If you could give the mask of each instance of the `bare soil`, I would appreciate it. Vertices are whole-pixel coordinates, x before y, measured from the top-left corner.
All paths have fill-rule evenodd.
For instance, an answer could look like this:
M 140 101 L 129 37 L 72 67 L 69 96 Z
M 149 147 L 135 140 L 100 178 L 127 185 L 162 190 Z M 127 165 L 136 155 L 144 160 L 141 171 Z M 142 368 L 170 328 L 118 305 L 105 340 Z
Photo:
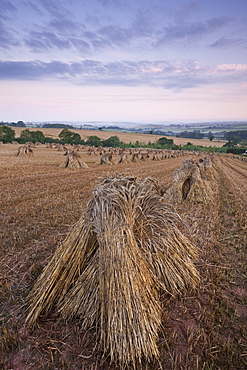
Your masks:
M 87 155 L 86 151 L 81 152 L 82 159 L 90 168 L 70 170 L 58 167 L 64 160 L 63 152 L 41 146 L 34 148 L 34 157 L 16 157 L 18 145 L 2 144 L 0 148 L 0 262 L 0 368 L 6 370 L 47 369 L 119 369 L 118 364 L 110 364 L 108 356 L 103 356 L 97 346 L 95 327 L 86 332 L 81 329 L 79 321 L 63 322 L 53 311 L 47 317 L 41 317 L 36 327 L 32 330 L 24 327 L 27 307 L 27 296 L 38 276 L 58 246 L 64 239 L 72 226 L 80 217 L 100 177 L 115 173 L 129 173 L 142 177 L 153 176 L 166 189 L 172 184 L 174 171 L 179 168 L 185 159 L 193 157 L 197 159 L 198 155 L 153 161 L 107 166 L 94 165 L 100 157 Z M 161 356 L 160 362 L 143 363 L 139 368 L 154 370 L 200 370 L 247 369 L 247 264 L 246 241 L 247 187 L 247 163 L 236 158 L 223 156 L 214 156 L 214 163 L 217 173 L 215 180 L 215 204 L 202 205 L 185 202 L 175 208 L 188 225 L 184 232 L 199 247 L 200 255 L 197 265 L 202 280 L 195 291 L 189 291 L 181 297 L 162 296 L 163 308 L 163 323 L 159 339 L 159 345 Z

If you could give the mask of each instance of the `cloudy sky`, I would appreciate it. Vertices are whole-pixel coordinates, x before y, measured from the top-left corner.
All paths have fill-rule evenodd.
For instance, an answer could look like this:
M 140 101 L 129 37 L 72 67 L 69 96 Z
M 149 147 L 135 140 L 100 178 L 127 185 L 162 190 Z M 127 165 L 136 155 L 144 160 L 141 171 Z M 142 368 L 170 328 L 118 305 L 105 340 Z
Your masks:
M 55 0 L 0 0 L 0 78 L 1 88 L 0 105 L 1 121 L 96 121 L 167 122 L 190 122 L 224 120 L 247 120 L 247 0 Z

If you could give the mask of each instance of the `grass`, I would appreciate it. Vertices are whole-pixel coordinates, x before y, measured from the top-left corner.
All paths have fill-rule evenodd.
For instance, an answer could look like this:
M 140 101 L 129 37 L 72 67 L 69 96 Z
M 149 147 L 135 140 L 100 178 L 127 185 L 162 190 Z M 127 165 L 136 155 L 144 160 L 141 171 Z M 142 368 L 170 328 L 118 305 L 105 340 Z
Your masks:
M 0 145 L 0 154 L 1 219 L 0 250 L 1 265 L 0 274 L 0 321 L 1 325 L 0 350 L 0 367 L 4 369 L 97 369 L 101 370 L 118 369 L 117 365 L 111 364 L 107 354 L 102 358 L 101 350 L 96 346 L 96 332 L 94 327 L 82 330 L 79 319 L 64 321 L 53 312 L 42 316 L 33 330 L 24 329 L 24 323 L 26 316 L 26 298 L 37 278 L 57 248 L 62 243 L 73 224 L 79 219 L 98 180 L 105 173 L 128 172 L 141 177 L 151 176 L 156 178 L 166 190 L 172 183 L 172 175 L 187 157 L 171 158 L 156 162 L 133 163 L 108 166 L 99 166 L 94 164 L 99 157 L 88 156 L 82 152 L 82 159 L 90 168 L 71 170 L 58 167 L 64 160 L 63 153 L 42 147 L 35 148 L 33 158 L 19 158 L 14 156 L 18 146 L 12 145 Z M 170 297 L 165 294 L 162 297 L 162 329 L 159 335 L 160 362 L 152 361 L 147 365 L 144 361 L 140 368 L 154 370 L 162 369 L 185 370 L 204 369 L 247 369 L 247 283 L 246 279 L 247 263 L 246 243 L 247 185 L 247 163 L 230 157 L 215 156 L 215 165 L 217 169 L 217 190 L 214 204 L 201 205 L 188 203 L 177 206 L 177 211 L 188 224 L 190 228 L 182 230 L 200 250 L 197 266 L 202 280 L 197 289 L 180 296 Z

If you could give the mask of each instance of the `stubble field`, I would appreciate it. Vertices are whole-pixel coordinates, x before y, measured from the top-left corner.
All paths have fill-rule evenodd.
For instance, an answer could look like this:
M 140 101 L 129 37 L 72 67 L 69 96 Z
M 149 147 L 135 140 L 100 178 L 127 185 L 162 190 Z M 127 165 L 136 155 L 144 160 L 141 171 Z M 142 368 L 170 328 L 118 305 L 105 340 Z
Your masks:
M 143 178 L 149 176 L 158 180 L 165 190 L 173 183 L 173 174 L 187 158 L 199 159 L 196 154 L 161 160 L 105 166 L 96 165 L 99 156 L 89 156 L 84 148 L 81 152 L 82 160 L 88 165 L 88 169 L 68 169 L 58 167 L 65 160 L 64 153 L 54 148 L 36 146 L 33 157 L 16 157 L 18 146 L 11 144 L 0 144 L 1 229 L 0 254 L 0 319 L 1 327 L 0 350 L 0 367 L 6 370 L 47 369 L 118 369 L 117 365 L 110 364 L 109 358 L 103 357 L 96 345 L 96 336 L 94 328 L 85 332 L 81 329 L 79 320 L 64 322 L 53 313 L 40 319 L 37 326 L 32 330 L 24 326 L 27 309 L 27 296 L 39 275 L 57 248 L 65 238 L 72 226 L 80 217 L 98 181 L 102 177 L 116 173 L 126 173 Z M 217 174 L 213 204 L 194 204 L 187 201 L 175 206 L 178 213 L 187 223 L 189 227 L 183 231 L 199 249 L 199 258 L 197 265 L 201 280 L 196 290 L 187 292 L 179 297 L 162 296 L 162 328 L 159 338 L 160 363 L 143 364 L 143 369 L 186 370 L 247 369 L 247 280 L 246 225 L 247 203 L 247 163 L 236 158 L 215 155 L 213 161 Z

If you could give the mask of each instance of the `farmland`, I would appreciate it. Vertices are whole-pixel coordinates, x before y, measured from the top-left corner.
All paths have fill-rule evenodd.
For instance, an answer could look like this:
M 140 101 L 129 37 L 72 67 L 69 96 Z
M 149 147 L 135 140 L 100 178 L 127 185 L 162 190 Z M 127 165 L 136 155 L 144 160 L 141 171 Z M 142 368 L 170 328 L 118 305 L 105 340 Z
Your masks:
M 100 139 L 105 140 L 112 136 L 117 135 L 122 142 L 127 143 L 139 141 L 141 143 L 147 144 L 149 142 L 153 143 L 163 136 L 159 135 L 147 134 L 137 134 L 121 132 L 114 133 L 109 131 L 91 130 L 71 129 L 70 131 L 80 134 L 81 138 L 85 140 L 90 136 L 97 135 Z M 227 142 L 223 140 L 219 141 L 214 140 L 212 142 L 207 139 L 197 140 L 199 139 L 193 139 L 174 137 L 168 137 L 172 139 L 176 145 L 186 145 L 188 141 L 192 142 L 195 145 L 201 145 L 207 147 L 221 147 Z M 63 130 L 57 128 L 29 128 L 30 131 L 34 131 L 39 130 L 43 132 L 45 136 L 55 139 L 57 139 L 59 134 Z M 21 132 L 26 128 L 20 127 L 13 127 L 14 131 L 15 131 L 16 137 L 19 137 Z
M 30 157 L 15 157 L 19 145 L 9 144 L 0 144 L 1 230 L 0 253 L 1 266 L 0 273 L 0 316 L 1 328 L 0 349 L 1 353 L 0 367 L 7 370 L 42 369 L 119 369 L 117 365 L 111 364 L 107 356 L 103 357 L 97 346 L 95 327 L 86 331 L 81 329 L 79 320 L 63 321 L 53 312 L 40 318 L 36 327 L 32 329 L 24 327 L 25 318 L 27 314 L 27 296 L 44 267 L 69 232 L 72 226 L 80 217 L 88 201 L 100 178 L 118 173 L 125 173 L 143 178 L 150 176 L 158 180 L 165 191 L 173 184 L 173 174 L 187 158 L 199 158 L 196 153 L 161 160 L 103 166 L 96 164 L 100 156 L 93 155 L 89 156 L 86 149 L 80 150 L 82 160 L 88 165 L 88 169 L 70 169 L 58 167 L 64 160 L 64 153 L 54 148 L 47 148 L 43 145 L 34 148 L 34 155 Z M 187 291 L 181 296 L 162 295 L 162 326 L 158 341 L 160 356 L 160 363 L 143 364 L 143 369 L 158 370 L 172 370 L 247 369 L 247 255 L 246 251 L 247 177 L 247 162 L 232 156 L 221 156 L 215 155 L 213 161 L 216 172 L 214 202 L 207 204 L 196 204 L 186 201 L 181 204 L 174 205 L 178 213 L 186 222 L 188 226 L 183 231 L 199 250 L 199 258 L 196 264 L 201 280 L 196 289 Z M 96 135 L 104 139 L 112 135 L 108 132 L 93 131 L 87 133 L 78 129 L 84 135 Z M 141 135 L 128 141 L 149 141 L 153 135 Z M 55 137 L 62 130 L 56 129 L 46 129 Z M 222 143 L 206 141 L 211 145 L 222 145 Z M 124 133 L 118 136 L 124 141 Z M 188 139 L 174 138 L 176 144 L 176 139 L 188 141 Z M 200 139 L 199 145 L 204 145 Z

